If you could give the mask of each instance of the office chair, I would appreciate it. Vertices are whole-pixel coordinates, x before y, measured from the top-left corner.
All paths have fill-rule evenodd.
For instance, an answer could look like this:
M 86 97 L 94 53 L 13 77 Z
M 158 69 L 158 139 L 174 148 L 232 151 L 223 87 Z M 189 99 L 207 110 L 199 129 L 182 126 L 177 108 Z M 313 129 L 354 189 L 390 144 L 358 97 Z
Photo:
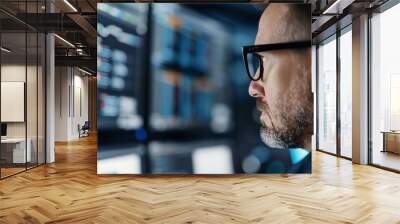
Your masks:
M 83 137 L 87 137 L 89 134 L 90 124 L 89 126 L 89 121 L 85 121 L 85 122 L 82 126 L 81 128 L 79 124 L 78 125 L 79 138 Z

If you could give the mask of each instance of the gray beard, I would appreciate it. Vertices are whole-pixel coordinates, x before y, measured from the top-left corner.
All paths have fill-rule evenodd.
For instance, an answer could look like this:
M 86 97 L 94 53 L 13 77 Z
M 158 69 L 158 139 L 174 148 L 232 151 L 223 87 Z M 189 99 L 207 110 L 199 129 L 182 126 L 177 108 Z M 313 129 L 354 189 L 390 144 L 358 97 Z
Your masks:
M 270 120 L 271 120 L 272 127 L 267 127 L 261 119 L 260 135 L 261 139 L 264 143 L 270 147 L 282 149 L 287 149 L 290 147 L 303 147 L 304 142 L 306 137 L 312 134 L 313 117 L 312 114 L 312 107 L 305 105 L 295 108 L 296 113 L 291 114 L 289 109 L 289 105 L 282 102 L 278 106 L 281 112 L 274 116 L 280 116 L 276 118 L 272 115 L 270 111 L 267 103 L 263 103 L 259 101 L 257 103 L 258 108 L 263 109 L 264 112 L 268 114 Z M 279 120 L 285 125 L 281 128 L 277 128 L 274 124 L 275 119 Z
M 261 139 L 268 147 L 282 149 L 287 149 L 288 147 L 288 145 L 278 137 L 275 133 L 276 132 L 270 131 L 268 128 L 262 127 L 260 129 L 260 135 Z

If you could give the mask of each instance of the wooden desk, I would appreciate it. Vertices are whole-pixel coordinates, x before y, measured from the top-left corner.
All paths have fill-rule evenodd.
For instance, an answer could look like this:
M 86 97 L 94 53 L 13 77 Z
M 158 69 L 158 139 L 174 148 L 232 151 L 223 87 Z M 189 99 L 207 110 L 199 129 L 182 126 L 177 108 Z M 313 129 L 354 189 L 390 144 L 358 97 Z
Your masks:
M 383 148 L 382 152 L 390 152 L 398 154 L 400 154 L 400 131 L 393 132 L 391 131 L 387 131 L 383 132 L 380 133 L 383 133 Z
M 1 139 L 2 151 L 2 156 L 4 159 L 5 158 L 7 162 L 12 163 L 20 163 L 31 162 L 31 139 L 29 138 L 26 139 L 27 144 L 26 151 L 25 150 L 25 138 L 7 138 L 5 139 Z M 4 157 L 3 156 L 5 153 Z

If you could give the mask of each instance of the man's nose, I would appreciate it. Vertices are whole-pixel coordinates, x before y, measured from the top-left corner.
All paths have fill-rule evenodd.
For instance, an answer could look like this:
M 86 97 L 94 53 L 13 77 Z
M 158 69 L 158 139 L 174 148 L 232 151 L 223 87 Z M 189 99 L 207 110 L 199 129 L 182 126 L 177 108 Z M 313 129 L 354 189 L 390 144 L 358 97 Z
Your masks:
M 251 81 L 249 87 L 248 91 L 250 96 L 255 97 L 264 97 L 265 95 L 265 91 L 263 86 L 259 79 L 258 81 Z

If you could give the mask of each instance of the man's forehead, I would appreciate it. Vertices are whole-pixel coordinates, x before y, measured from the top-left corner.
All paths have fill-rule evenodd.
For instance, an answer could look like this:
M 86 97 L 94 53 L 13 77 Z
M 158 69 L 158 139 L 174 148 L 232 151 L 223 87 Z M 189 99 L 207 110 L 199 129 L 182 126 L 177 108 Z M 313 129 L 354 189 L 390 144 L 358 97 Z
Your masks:
M 279 42 L 279 36 L 285 33 L 285 16 L 288 9 L 284 4 L 270 4 L 264 11 L 260 18 L 257 35 L 256 34 L 255 44 L 259 44 L 274 43 Z

